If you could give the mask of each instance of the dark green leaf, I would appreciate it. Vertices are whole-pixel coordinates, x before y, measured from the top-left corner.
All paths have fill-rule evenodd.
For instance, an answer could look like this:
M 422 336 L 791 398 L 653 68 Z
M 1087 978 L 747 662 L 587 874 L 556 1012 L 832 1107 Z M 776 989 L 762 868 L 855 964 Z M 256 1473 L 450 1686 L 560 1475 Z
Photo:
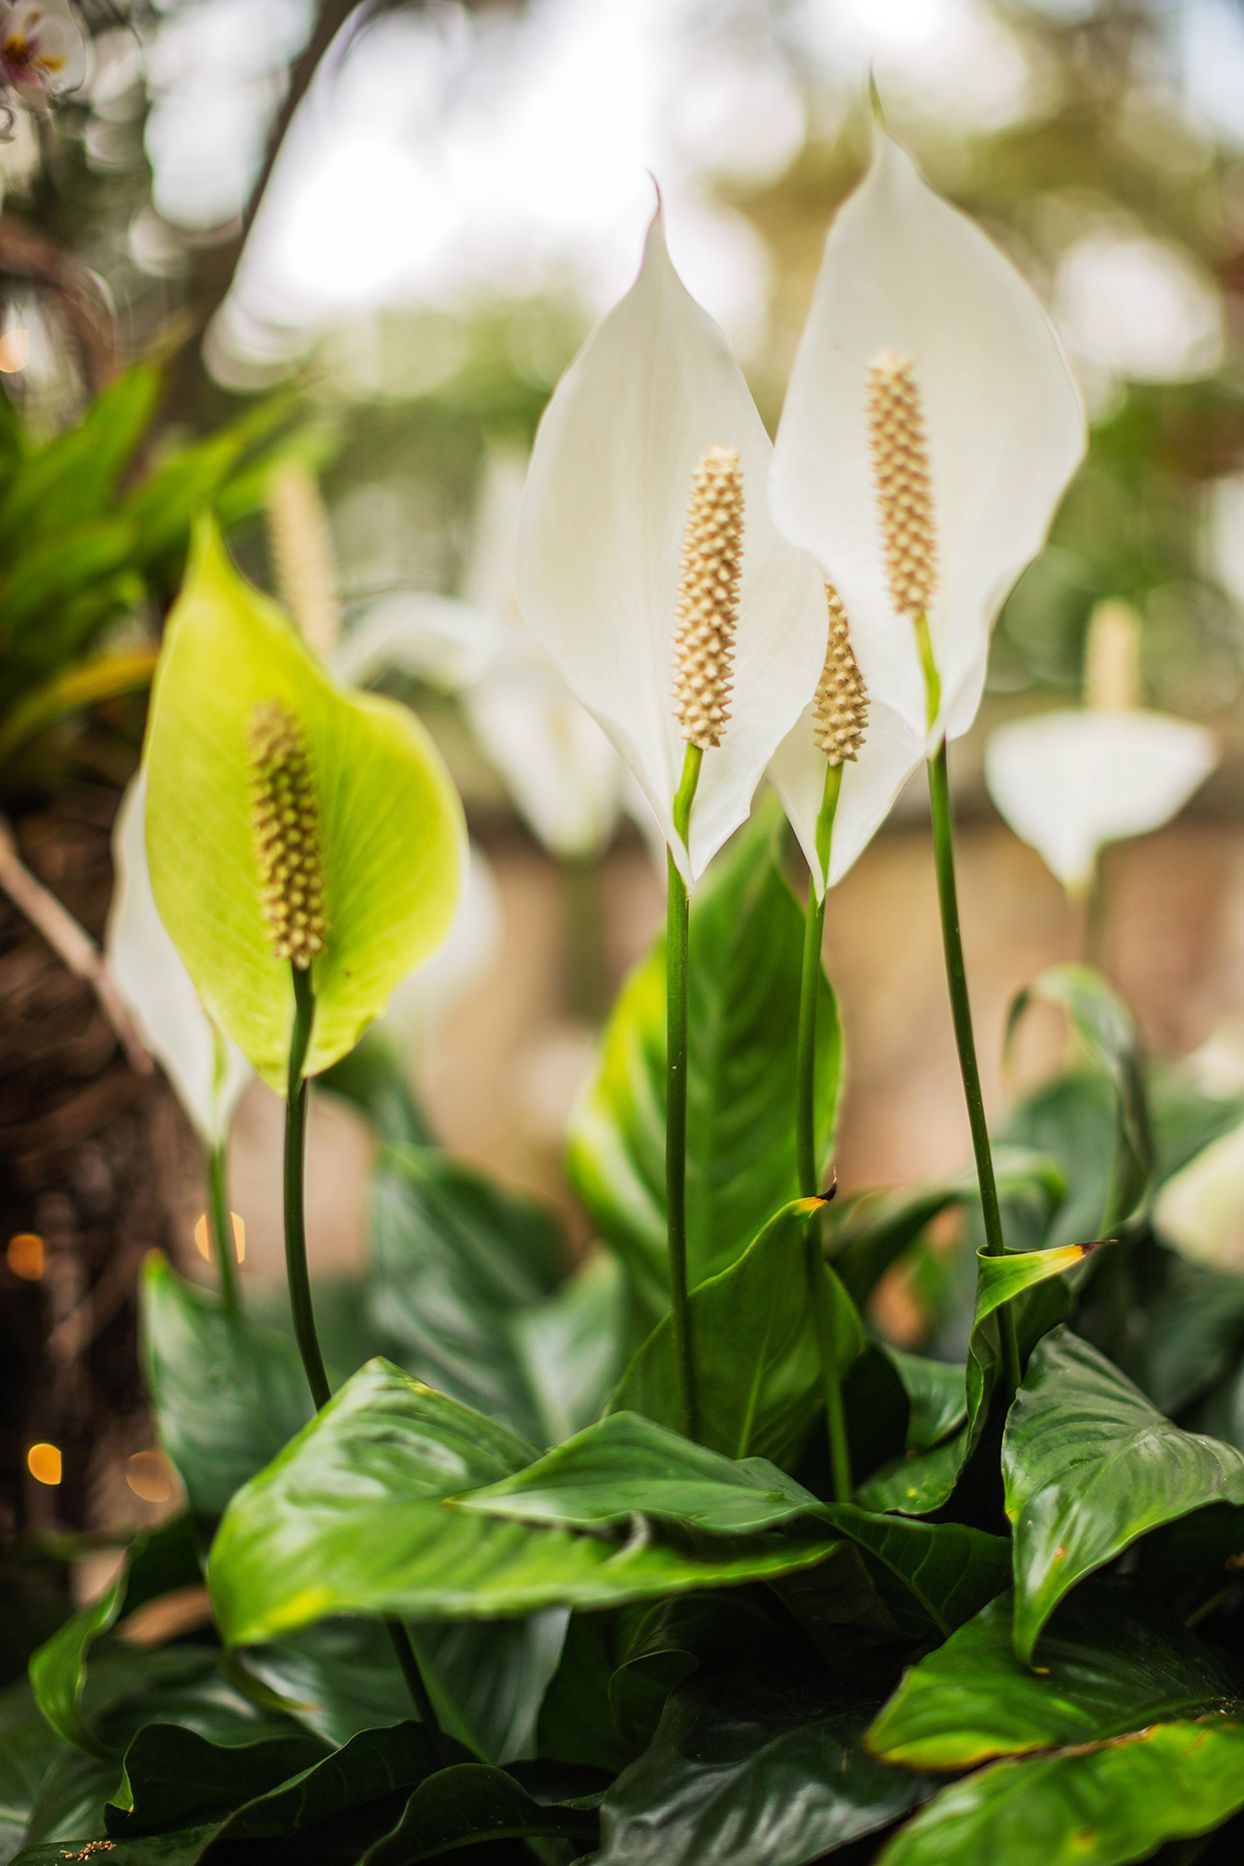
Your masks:
M 643 1534 L 616 1545 L 595 1536 L 490 1519 L 442 1500 L 497 1481 L 532 1461 L 535 1451 L 494 1422 L 424 1387 L 385 1362 L 374 1362 L 357 1374 L 273 1464 L 238 1493 L 227 1510 L 212 1552 L 208 1573 L 218 1622 L 230 1644 L 254 1644 L 343 1611 L 445 1619 L 505 1617 L 553 1606 L 599 1606 L 777 1575 L 823 1560 L 825 1545 L 776 1535 L 679 1551 Z
M 1094 1067 L 1113 1087 L 1118 1103 L 1119 1145 L 1115 1179 L 1105 1219 L 1107 1229 L 1132 1213 L 1149 1183 L 1154 1155 L 1138 1035 L 1131 1013 L 1100 975 L 1085 965 L 1069 964 L 1052 967 L 1017 995 L 1008 1017 L 1007 1045 L 1032 1002 L 1040 1002 L 1062 1009 Z
M 621 1775 L 601 1804 L 602 1844 L 597 1866 L 705 1866 L 712 1860 L 735 1866 L 806 1866 L 852 1841 L 885 1828 L 929 1793 L 929 1784 L 916 1775 L 878 1763 L 864 1752 L 859 1741 L 869 1713 L 837 1704 L 816 1684 L 788 1684 L 721 1674 L 696 1679 L 673 1694 L 649 1750 Z
M 771 854 L 771 819 L 764 813 L 715 866 L 693 901 L 690 936 L 690 1059 L 688 1081 L 687 1209 L 689 1280 L 693 1286 L 728 1267 L 778 1208 L 799 1194 L 792 1102 L 804 918 Z M 623 1257 L 641 1317 L 652 1327 L 668 1308 L 664 1176 L 666 1057 L 664 945 L 660 940 L 624 987 L 607 1028 L 599 1073 L 580 1109 L 572 1135 L 570 1161 L 572 1180 L 604 1237 Z M 827 1156 L 834 1131 L 841 1072 L 841 1037 L 835 998 L 824 978 L 818 1021 L 818 1157 Z
M 384 1154 L 373 1184 L 369 1302 L 373 1346 L 451 1396 L 501 1419 L 526 1436 L 543 1442 L 547 1426 L 514 1321 L 516 1313 L 553 1294 L 566 1259 L 557 1219 L 544 1207 L 505 1192 L 431 1148 L 406 1148 Z
M 459 1764 L 430 1776 L 415 1789 L 397 1826 L 364 1853 L 359 1866 L 411 1866 L 485 1841 L 528 1836 L 554 1836 L 585 1842 L 595 1840 L 597 1823 L 593 1814 L 575 1808 L 546 1805 L 534 1799 L 515 1779 L 498 1769 L 476 1764 Z
M 88 1753 L 101 1756 L 109 1754 L 109 1746 L 89 1724 L 83 1708 L 89 1654 L 96 1640 L 113 1627 L 121 1616 L 162 1595 L 200 1582 L 198 1552 L 187 1521 L 183 1516 L 139 1538 L 131 1547 L 120 1577 L 95 1600 L 75 1613 L 32 1655 L 29 1667 L 32 1688 L 45 1719 L 66 1741 Z
M 700 1438 L 705 1445 L 734 1458 L 751 1452 L 780 1461 L 789 1461 L 802 1442 L 821 1402 L 822 1379 L 805 1256 L 805 1238 L 825 1205 L 819 1200 L 796 1200 L 777 1213 L 734 1264 L 692 1290 L 690 1305 Z M 666 1316 L 636 1355 L 609 1403 L 610 1411 L 628 1409 L 674 1427 L 681 1423 L 671 1322 Z M 831 1269 L 821 1267 L 824 1296 L 834 1319 L 839 1367 L 844 1373 L 864 1348 L 863 1330 L 854 1306 Z
M 1002 1458 L 1007 1514 L 1012 1523 L 1015 1584 L 1015 1653 L 1030 1662 L 1040 1631 L 1057 1603 L 1079 1582 L 1152 1529 L 1216 1502 L 1244 1504 L 1244 1453 L 1217 1440 L 1184 1432 L 1172 1424 L 1103 1356 L 1063 1328 L 1039 1343 L 1006 1424 Z
M 1016 1660 L 1012 1645 L 1012 1597 L 1002 1595 L 909 1670 L 867 1734 L 868 1749 L 886 1761 L 934 1771 L 962 1770 L 993 1759 L 1114 1738 L 1159 1722 L 1240 1707 L 1234 1682 L 1202 1642 L 1180 1625 L 1165 1623 L 1149 1599 L 1108 1583 L 1097 1583 L 1059 1612 L 1042 1639 L 1042 1669 L 1037 1675 Z
M 180 1476 L 192 1509 L 204 1516 L 217 1517 L 235 1491 L 260 1468 L 300 1429 L 313 1412 L 294 1342 L 248 1314 L 230 1319 L 215 1293 L 182 1280 L 163 1257 L 154 1253 L 146 1263 L 143 1280 L 143 1334 L 149 1384 L 162 1444 Z
M 138 1732 L 126 1751 L 124 1777 L 109 1818 L 109 1833 L 125 1837 L 220 1819 L 257 1794 L 273 1788 L 324 1758 L 324 1746 L 314 1736 L 290 1726 L 279 1734 L 260 1726 L 253 1739 L 225 1745 L 207 1740 L 192 1731 L 153 1721 Z
M 1149 1857 L 1163 1841 L 1207 1832 L 1244 1805 L 1244 1724 L 1221 1717 L 1159 1724 L 1091 1749 L 994 1764 L 945 1789 L 880 1853 L 878 1866 L 944 1866 L 951 1861 L 996 1861 L 1011 1866 L 1115 1866 Z
M 1045 1282 L 1077 1268 L 1091 1251 L 1092 1245 L 1070 1245 L 1065 1247 L 993 1257 L 978 1251 L 977 1298 L 965 1376 L 966 1423 L 959 1433 L 927 1450 L 916 1452 L 875 1474 L 858 1491 L 858 1502 L 875 1511 L 895 1510 L 907 1515 L 922 1515 L 941 1507 L 949 1498 L 964 1466 L 979 1440 L 1000 1361 L 994 1318 L 998 1310 Z

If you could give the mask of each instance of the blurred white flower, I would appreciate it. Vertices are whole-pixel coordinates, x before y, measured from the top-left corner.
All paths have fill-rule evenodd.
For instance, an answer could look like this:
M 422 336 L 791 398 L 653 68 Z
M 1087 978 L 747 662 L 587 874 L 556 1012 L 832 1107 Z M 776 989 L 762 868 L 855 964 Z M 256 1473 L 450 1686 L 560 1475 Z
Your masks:
M 913 622 L 896 612 L 887 580 L 870 453 L 868 374 L 882 351 L 907 360 L 918 391 L 930 464 L 938 585 L 927 615 L 942 694 L 934 738 L 968 731 L 980 703 L 993 623 L 1019 573 L 1042 547 L 1057 505 L 1085 450 L 1084 413 L 1053 328 L 1028 284 L 980 228 L 928 188 L 905 150 L 879 134 L 872 167 L 831 227 L 776 442 L 772 479 L 774 515 L 789 539 L 814 554 L 846 605 L 856 655 L 874 705 L 887 705 L 923 739 L 926 731 L 925 685 Z
M 1216 765 L 1220 753 L 1213 735 L 1203 728 L 1150 711 L 1106 714 L 1086 709 L 1053 712 L 1003 726 L 993 733 L 986 748 L 985 778 L 993 802 L 1014 833 L 1038 852 L 1056 878 L 1073 894 L 1089 887 L 1101 849 L 1109 843 L 1152 832 L 1175 817 Z
M 383 597 L 338 643 L 331 661 L 336 676 L 358 686 L 393 670 L 417 678 L 458 698 L 480 751 L 501 776 L 518 811 L 539 841 L 557 857 L 572 859 L 600 852 L 614 835 L 622 801 L 624 773 L 620 760 L 598 725 L 573 696 L 517 615 L 514 591 L 514 562 L 526 461 L 517 451 L 494 449 L 485 461 L 469 559 L 464 571 L 462 598 L 422 594 Z
M 999 813 L 1019 837 L 1036 849 L 1057 879 L 1074 895 L 1089 889 L 1104 845 L 1155 830 L 1176 816 L 1218 762 L 1219 747 L 1207 729 L 1139 707 L 1141 617 L 1127 602 L 1109 600 L 1097 604 L 1090 620 L 1085 651 L 1085 708 L 1051 712 L 1001 727 L 990 736 L 985 755 L 985 781 Z
M 1154 1215 L 1156 1232 L 1187 1258 L 1222 1269 L 1244 1271 L 1244 1125 L 1240 1125 L 1206 1147 L 1164 1185 L 1157 1198 Z
M 160 1064 L 205 1147 L 212 1150 L 225 1140 L 239 1096 L 253 1073 L 239 1050 L 214 1028 L 159 916 L 150 882 L 145 845 L 146 774 L 140 769 L 126 790 L 115 820 L 112 843 L 115 882 L 105 935 L 105 956 L 115 984 L 149 1051 Z
M 575 696 L 598 720 L 640 785 L 685 880 L 693 881 L 745 816 L 768 762 L 815 689 L 826 642 L 824 598 L 814 564 L 779 537 L 769 513 L 766 484 L 771 447 L 745 382 L 721 331 L 689 295 L 670 262 L 659 209 L 650 226 L 638 280 L 595 331 L 554 392 L 537 435 L 521 520 L 517 583 L 520 612 Z M 681 543 L 693 473 L 713 448 L 736 454 L 743 488 L 742 566 L 730 717 L 721 744 L 705 753 L 686 849 L 675 829 L 672 806 L 686 751 L 671 700 Z
M 0 86 L 34 110 L 46 109 L 49 99 L 81 85 L 86 70 L 86 38 L 66 0 L 18 0 L 17 4 L 0 5 Z

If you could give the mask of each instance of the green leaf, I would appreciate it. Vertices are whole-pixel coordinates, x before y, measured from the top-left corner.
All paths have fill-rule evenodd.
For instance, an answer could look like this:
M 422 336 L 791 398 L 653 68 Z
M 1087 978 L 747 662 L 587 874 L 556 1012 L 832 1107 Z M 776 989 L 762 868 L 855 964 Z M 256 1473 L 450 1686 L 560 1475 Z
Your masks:
M 1111 1226 L 1129 1215 L 1143 1196 L 1152 1172 L 1154 1154 L 1138 1035 L 1131 1013 L 1098 973 L 1085 965 L 1067 964 L 1050 968 L 1016 996 L 1007 1019 L 1007 1045 L 1031 1004 L 1040 1002 L 1063 1010 L 1094 1067 L 1112 1085 L 1118 1102 L 1119 1151 L 1106 1225 Z
M 361 1856 L 360 1866 L 414 1866 L 415 1862 L 434 1860 L 481 1842 L 533 1836 L 547 1836 L 583 1842 L 595 1841 L 597 1824 L 592 1813 L 572 1807 L 549 1806 L 534 1799 L 513 1777 L 498 1769 L 476 1764 L 460 1764 L 431 1775 L 415 1789 L 398 1824 Z
M 1014 1643 L 1020 1661 L 1030 1662 L 1041 1630 L 1055 1607 L 1076 1584 L 1153 1529 L 1214 1503 L 1244 1504 L 1244 1453 L 1217 1440 L 1182 1431 L 1165 1418 L 1105 1357 L 1063 1328 L 1039 1343 L 1006 1424 L 1002 1455 L 1006 1513 L 1012 1523 L 1015 1590 Z
M 906 1672 L 898 1688 L 866 1734 L 867 1748 L 887 1762 L 934 1771 L 964 1770 L 995 1758 L 1105 1740 L 1161 1722 L 1241 1707 L 1231 1676 L 1195 1635 L 1155 1613 L 1152 1601 L 1116 1585 L 1097 1583 L 1061 1610 L 1042 1640 L 1042 1669 L 1037 1675 L 1017 1661 L 1012 1646 L 1012 1598 L 1008 1591 Z
M 549 1606 L 599 1606 L 764 1578 L 812 1565 L 825 1557 L 826 1544 L 773 1535 L 739 1543 L 714 1539 L 689 1552 L 665 1546 L 648 1533 L 634 1534 L 621 1544 L 567 1531 L 496 1520 L 458 1508 L 448 1499 L 497 1481 L 534 1460 L 535 1450 L 497 1424 L 424 1387 L 385 1362 L 372 1362 L 351 1380 L 292 1445 L 232 1500 L 209 1558 L 209 1582 L 219 1627 L 232 1645 L 258 1643 L 330 1615 L 349 1612 L 431 1619 L 486 1619 L 534 1612 Z
M 927 1795 L 930 1786 L 918 1776 L 880 1764 L 865 1753 L 859 1742 L 869 1712 L 836 1703 L 818 1683 L 776 1683 L 762 1677 L 713 1674 L 680 1687 L 671 1697 L 650 1748 L 618 1778 L 601 1805 L 602 1845 L 595 1866 L 706 1866 L 709 1861 L 729 1861 L 731 1866 L 803 1866 L 888 1825 Z
M 90 1724 L 83 1708 L 88 1656 L 96 1640 L 111 1629 L 122 1616 L 151 1600 L 200 1580 L 197 1550 L 186 1518 L 180 1517 L 140 1537 L 131 1545 L 120 1577 L 96 1599 L 71 1616 L 30 1658 L 29 1675 L 38 1706 L 52 1728 L 69 1743 L 94 1756 L 107 1756 L 111 1747 Z
M 527 1383 L 536 1399 L 547 1442 L 556 1444 L 599 1417 L 621 1373 L 621 1346 L 624 1336 L 624 1293 L 621 1270 L 615 1257 L 596 1250 L 544 1301 L 531 1305 L 511 1318 L 517 1349 L 525 1366 Z
M 152 1253 L 144 1267 L 142 1282 L 142 1334 L 148 1382 L 161 1444 L 177 1471 L 192 1509 L 201 1516 L 217 1518 L 234 1492 L 283 1447 L 313 1412 L 296 1347 L 290 1338 L 247 1313 L 230 1318 L 215 1292 L 183 1280 L 160 1254 Z
M 792 1102 L 804 918 L 771 854 L 771 818 L 764 816 L 718 861 L 693 901 L 690 924 L 687 1203 L 689 1281 L 693 1286 L 728 1267 L 778 1208 L 799 1195 Z M 570 1148 L 571 1179 L 606 1241 L 623 1257 L 641 1319 L 652 1327 L 668 1309 L 664 1172 L 664 1124 L 666 1089 L 665 964 L 663 939 L 627 980 L 607 1027 L 599 1072 L 574 1119 Z M 827 1157 L 834 1133 L 841 1074 L 841 1037 L 836 1000 L 823 977 L 817 1030 L 817 1156 Z
M 887 1346 L 884 1352 L 897 1373 L 909 1403 L 906 1443 L 909 1450 L 927 1450 L 939 1445 L 962 1426 L 967 1417 L 966 1368 L 956 1363 L 935 1360 Z
M 750 1458 L 737 1463 L 635 1413 L 613 1412 L 521 1471 L 458 1499 L 458 1508 L 528 1522 L 587 1529 L 625 1525 L 631 1516 L 644 1515 L 716 1534 L 746 1534 L 781 1525 L 819 1508 L 815 1496 L 764 1459 Z
M 864 1304 L 886 1271 L 921 1238 L 935 1219 L 954 1207 L 973 1209 L 979 1205 L 979 1188 L 974 1168 L 913 1192 L 907 1189 L 864 1192 L 841 1205 L 833 1215 L 829 1256 L 845 1287 L 859 1304 Z M 994 1153 L 995 1174 L 1001 1200 L 1032 1200 L 1047 1216 L 1060 1205 L 1066 1193 L 1066 1178 L 1055 1160 L 1031 1148 L 998 1146 Z
M 0 1866 L 6 1866 L 23 1846 L 32 1812 L 41 1787 L 56 1759 L 65 1753 L 63 1740 L 45 1720 L 25 1680 L 0 1692 Z
M 924 1451 L 916 1452 L 875 1474 L 860 1487 L 857 1500 L 870 1509 L 920 1516 L 941 1507 L 949 1498 L 963 1468 L 980 1439 L 999 1365 L 999 1351 L 993 1318 L 998 1310 L 1045 1282 L 1077 1268 L 1097 1246 L 1077 1243 L 1056 1249 L 991 1256 L 979 1251 L 976 1305 L 965 1375 L 966 1424 L 955 1436 Z
M 1083 1752 L 1074 1750 L 1034 1759 L 998 1762 L 945 1789 L 881 1851 L 877 1866 L 945 1866 L 948 1861 L 998 1861 L 1010 1866 L 1112 1866 L 1149 1858 L 1164 1841 L 1206 1833 L 1244 1806 L 1244 1724 L 1223 1717 L 1158 1724 Z
M 291 1726 L 277 1734 L 262 1727 L 251 1740 L 222 1745 L 175 1725 L 152 1721 L 137 1733 L 126 1752 L 123 1780 L 109 1817 L 109 1832 L 121 1838 L 223 1818 L 253 1796 L 276 1787 L 324 1757 L 324 1746 L 307 1732 Z
M 110 384 L 89 408 L 81 423 L 51 439 L 25 460 L 0 501 L 0 554 L 11 565 L 16 551 L 34 541 L 57 537 L 69 527 L 95 515 L 108 503 L 121 473 L 150 423 L 160 385 L 159 372 L 140 362 Z
M 776 1213 L 737 1261 L 691 1291 L 690 1309 L 701 1443 L 734 1458 L 752 1452 L 784 1463 L 797 1451 L 822 1400 L 820 1361 L 805 1259 L 806 1230 L 824 1208 L 823 1200 L 795 1200 Z M 637 1354 L 609 1402 L 609 1411 L 630 1410 L 676 1428 L 680 1419 L 672 1323 L 666 1315 Z M 825 1293 L 835 1325 L 839 1366 L 844 1374 L 864 1348 L 863 1330 L 855 1306 L 827 1265 L 823 1272 Z
M 544 1206 L 502 1190 L 432 1148 L 405 1148 L 383 1153 L 373 1182 L 368 1306 L 372 1343 L 389 1357 L 454 1398 L 497 1417 L 524 1436 L 545 1442 L 548 1427 L 517 1320 L 524 1311 L 554 1293 L 567 1254 L 557 1217 Z
M 752 1534 L 800 1521 L 805 1534 L 818 1522 L 850 1538 L 902 1582 L 935 1627 L 944 1632 L 973 1614 L 1008 1582 L 1008 1549 L 1003 1539 L 952 1523 L 931 1525 L 871 1514 L 852 1506 L 823 1503 L 774 1465 L 759 1457 L 733 1462 L 635 1414 L 616 1412 L 507 1479 L 458 1499 L 459 1508 L 525 1521 L 588 1529 L 620 1526 L 638 1514 L 669 1522 L 686 1531 L 726 1535 Z
M 238 578 L 211 528 L 198 531 L 186 584 L 170 618 L 154 687 L 146 753 L 148 772 L 147 838 L 152 884 L 160 913 L 209 1012 L 275 1089 L 283 1089 L 293 1016 L 291 967 L 274 956 L 262 910 L 254 844 L 249 734 L 256 707 L 274 700 L 290 710 L 305 740 L 317 799 L 328 926 L 326 949 L 311 968 L 317 1008 L 306 1072 L 317 1074 L 352 1049 L 403 977 L 434 951 L 448 931 L 458 886 L 462 829 L 460 807 L 439 757 L 407 708 L 372 696 L 345 696 L 331 684 L 278 610 Z

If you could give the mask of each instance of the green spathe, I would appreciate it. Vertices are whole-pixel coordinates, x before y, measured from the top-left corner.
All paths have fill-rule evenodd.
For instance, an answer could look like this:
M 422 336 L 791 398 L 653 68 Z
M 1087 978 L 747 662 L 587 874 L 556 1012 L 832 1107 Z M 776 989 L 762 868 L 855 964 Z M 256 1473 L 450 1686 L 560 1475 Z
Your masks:
M 208 1011 L 273 1087 L 283 1088 L 294 1012 L 290 967 L 276 958 L 262 913 L 253 836 L 249 734 L 256 706 L 276 700 L 292 713 L 307 747 L 319 811 L 328 925 L 326 948 L 312 968 L 317 1011 L 305 1073 L 315 1075 L 349 1052 L 404 977 L 434 952 L 448 932 L 458 892 L 464 836 L 459 800 L 435 750 L 409 711 L 379 697 L 341 694 L 305 648 L 280 611 L 237 576 L 212 525 L 205 520 L 196 535 L 185 584 L 171 615 L 155 683 L 145 757 L 148 771 L 147 845 L 153 889 L 161 916 Z

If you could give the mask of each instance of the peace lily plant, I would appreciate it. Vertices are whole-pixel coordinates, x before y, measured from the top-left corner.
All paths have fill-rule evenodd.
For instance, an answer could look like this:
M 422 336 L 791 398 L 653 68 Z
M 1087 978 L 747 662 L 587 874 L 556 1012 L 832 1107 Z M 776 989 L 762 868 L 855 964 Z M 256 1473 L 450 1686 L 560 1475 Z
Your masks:
M 144 1276 L 144 1349 L 156 1422 L 187 1508 L 134 1543 L 113 1586 L 61 1623 L 0 1707 L 0 1851 L 27 1866 L 115 1851 L 119 1860 L 532 1861 L 620 1866 L 808 1866 L 840 1856 L 892 1866 L 1080 1866 L 1235 1857 L 1244 1807 L 1244 1375 L 1244 1277 L 1214 1246 L 1171 1248 L 1222 1223 L 1244 1123 L 1244 1095 L 1143 1055 L 1129 1008 L 1088 965 L 1055 967 L 1021 995 L 1067 1017 L 1076 1053 L 987 1132 L 959 933 L 947 745 L 973 725 L 998 606 L 1044 536 L 1083 447 L 1083 415 L 1051 328 L 1013 265 L 881 136 L 865 180 L 834 221 L 773 451 L 724 337 L 680 283 L 655 216 L 636 283 L 591 337 L 550 401 L 532 455 L 517 552 L 517 598 L 534 643 L 640 785 L 669 853 L 667 930 L 623 984 L 570 1135 L 569 1178 L 598 1240 L 574 1269 L 560 1215 L 446 1156 L 411 1102 L 391 1049 L 366 1037 L 395 994 L 429 981 L 461 891 L 463 820 L 444 768 L 410 711 L 339 684 L 341 647 L 303 491 L 286 488 L 285 613 L 242 581 L 210 528 L 200 530 L 160 658 L 139 791 L 127 802 L 112 951 L 154 904 L 177 959 L 124 986 L 221 1162 L 238 1056 L 283 1095 L 288 1316 L 230 1304 L 155 1258 Z M 827 1197 L 844 1068 L 841 1019 L 821 956 L 828 900 L 921 762 L 928 774 L 941 929 L 976 1171 L 919 1186 Z M 305 1241 L 305 1119 L 309 1084 L 348 1100 L 376 1130 L 369 1263 L 349 1279 L 312 1278 Z M 142 1659 L 110 1631 L 145 1603 L 202 1598 L 213 1615 Z M 1124 820 L 1086 764 L 1074 858 L 1048 847 L 1068 879 Z M 1065 776 L 990 755 L 1025 835 Z M 912 1341 L 888 1340 L 874 1297 L 895 1270 L 917 1294 Z M 471 656 L 466 611 L 440 611 L 444 647 Z M 1092 707 L 1075 732 L 1149 725 Z M 144 816 L 150 892 L 133 847 Z

